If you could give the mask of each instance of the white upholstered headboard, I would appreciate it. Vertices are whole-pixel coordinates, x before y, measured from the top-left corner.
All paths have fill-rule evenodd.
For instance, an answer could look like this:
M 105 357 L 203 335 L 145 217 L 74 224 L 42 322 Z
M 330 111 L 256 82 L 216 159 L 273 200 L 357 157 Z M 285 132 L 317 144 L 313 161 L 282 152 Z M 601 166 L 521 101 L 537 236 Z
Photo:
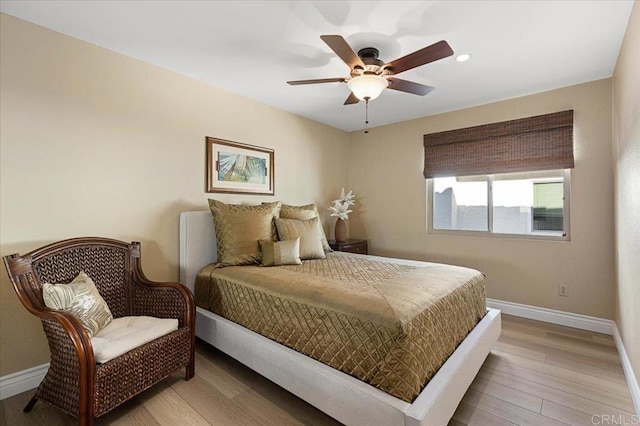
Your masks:
M 180 244 L 179 262 L 180 268 L 180 282 L 194 292 L 195 279 L 198 272 L 201 268 L 217 260 L 217 248 L 212 213 L 209 211 L 188 211 L 180 213 L 180 234 L 179 238 Z

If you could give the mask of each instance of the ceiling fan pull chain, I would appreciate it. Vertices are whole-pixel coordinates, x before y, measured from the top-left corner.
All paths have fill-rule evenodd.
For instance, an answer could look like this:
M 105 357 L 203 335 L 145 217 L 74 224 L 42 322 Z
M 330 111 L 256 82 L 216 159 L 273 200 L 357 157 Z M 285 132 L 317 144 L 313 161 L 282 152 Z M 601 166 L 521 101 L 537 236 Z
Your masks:
M 368 110 L 369 98 L 367 97 L 365 97 L 365 128 L 364 133 L 367 134 L 369 133 L 368 128 L 368 122 L 369 124 L 368 117 Z

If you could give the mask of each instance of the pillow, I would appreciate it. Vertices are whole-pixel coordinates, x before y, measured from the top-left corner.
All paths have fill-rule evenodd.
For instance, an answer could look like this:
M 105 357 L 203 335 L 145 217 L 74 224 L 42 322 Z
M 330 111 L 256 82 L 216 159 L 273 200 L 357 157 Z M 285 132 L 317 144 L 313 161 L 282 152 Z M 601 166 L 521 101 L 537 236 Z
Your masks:
M 261 266 L 274 266 L 296 264 L 302 264 L 300 257 L 300 238 L 298 238 L 276 242 L 265 240 L 260 240 L 259 242 L 262 253 L 262 257 Z
M 281 240 L 288 240 L 300 237 L 300 258 L 304 260 L 307 259 L 321 259 L 325 258 L 325 253 L 322 244 L 322 236 L 324 235 L 321 228 L 319 217 L 308 220 L 282 219 L 275 219 L 278 234 Z
M 106 303 L 99 293 L 92 279 L 85 273 L 81 271 L 77 277 L 69 284 L 57 284 L 55 285 L 47 283 L 43 284 L 43 299 L 46 306 L 52 309 L 65 311 L 74 315 L 83 325 L 90 337 L 96 334 L 114 319 Z
M 307 204 L 309 205 L 298 206 L 282 205 L 280 213 L 280 218 L 287 219 L 305 220 L 309 220 L 319 216 L 317 208 L 315 204 Z M 322 242 L 323 248 L 325 252 L 331 252 L 332 250 L 328 243 L 324 230 L 320 222 L 320 229 L 322 232 Z
M 299 206 L 295 206 L 283 204 L 281 208 L 280 214 L 280 218 L 288 219 L 303 220 L 309 220 L 319 216 L 316 205 L 312 203 L 307 205 Z
M 213 215 L 218 251 L 218 266 L 246 265 L 260 263 L 261 253 L 258 241 L 263 240 L 277 241 L 277 236 L 273 221 L 279 214 L 281 204 L 278 202 L 252 206 L 228 204 L 215 200 L 209 199 L 209 206 Z

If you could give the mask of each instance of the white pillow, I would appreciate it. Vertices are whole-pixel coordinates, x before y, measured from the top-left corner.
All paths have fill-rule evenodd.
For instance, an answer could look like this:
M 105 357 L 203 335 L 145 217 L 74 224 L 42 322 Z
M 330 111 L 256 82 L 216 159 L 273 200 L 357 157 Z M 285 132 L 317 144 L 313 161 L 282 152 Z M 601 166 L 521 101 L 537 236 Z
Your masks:
M 92 279 L 85 273 L 82 270 L 77 277 L 69 284 L 51 284 L 47 283 L 43 284 L 43 299 L 46 306 L 52 309 L 65 311 L 74 315 L 83 325 L 90 337 L 95 335 L 113 320 L 113 316 L 104 300 L 100 295 Z

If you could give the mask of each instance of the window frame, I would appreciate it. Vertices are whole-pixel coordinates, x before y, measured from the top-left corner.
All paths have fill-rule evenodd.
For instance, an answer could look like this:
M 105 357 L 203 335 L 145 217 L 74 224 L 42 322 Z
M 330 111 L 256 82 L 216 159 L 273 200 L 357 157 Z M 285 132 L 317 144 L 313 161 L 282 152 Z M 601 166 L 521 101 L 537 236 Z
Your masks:
M 544 240 L 551 241 L 571 241 L 570 210 L 571 178 L 571 169 L 562 169 L 563 173 L 563 230 L 561 235 L 556 231 L 537 231 L 534 233 L 521 234 L 513 233 L 499 233 L 493 232 L 493 201 L 492 190 L 495 175 L 508 174 L 511 173 L 501 173 L 482 175 L 487 177 L 487 194 L 488 224 L 487 231 L 462 230 L 450 229 L 435 229 L 433 226 L 433 186 L 434 188 L 433 178 L 426 179 L 427 203 L 426 208 L 427 234 L 439 235 L 468 236 L 497 238 L 516 239 Z

